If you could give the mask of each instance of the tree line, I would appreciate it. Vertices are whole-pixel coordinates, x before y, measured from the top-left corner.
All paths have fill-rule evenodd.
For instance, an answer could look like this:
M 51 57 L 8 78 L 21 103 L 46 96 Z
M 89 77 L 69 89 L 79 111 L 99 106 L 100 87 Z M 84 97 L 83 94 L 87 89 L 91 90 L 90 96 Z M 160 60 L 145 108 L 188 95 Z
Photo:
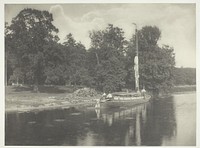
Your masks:
M 6 23 L 5 28 L 5 51 L 7 84 L 16 83 L 21 83 L 29 85 L 81 85 L 98 89 L 98 90 L 107 92 L 110 91 L 120 91 L 124 88 L 134 89 L 135 85 L 134 70 L 134 58 L 136 54 L 135 36 L 134 32 L 130 40 L 126 40 L 125 38 L 123 29 L 108 23 L 106 28 L 102 30 L 92 30 L 88 33 L 91 40 L 91 45 L 89 49 L 86 49 L 82 43 L 76 41 L 71 33 L 67 34 L 63 43 L 60 44 L 58 34 L 59 30 L 53 24 L 53 15 L 47 11 L 42 11 L 28 8 L 22 10 L 17 16 L 12 19 L 11 24 Z M 144 87 L 148 90 L 158 93 L 161 91 L 167 91 L 174 86 L 174 78 L 175 58 L 174 49 L 167 45 L 159 46 L 158 41 L 161 37 L 161 32 L 159 28 L 155 26 L 145 26 L 138 30 L 139 63 L 140 83 L 140 88 Z
M 182 68 L 175 68 L 174 73 L 174 79 L 175 77 L 174 81 L 174 84 L 177 85 L 196 85 L 196 68 L 186 68 L 180 67 Z

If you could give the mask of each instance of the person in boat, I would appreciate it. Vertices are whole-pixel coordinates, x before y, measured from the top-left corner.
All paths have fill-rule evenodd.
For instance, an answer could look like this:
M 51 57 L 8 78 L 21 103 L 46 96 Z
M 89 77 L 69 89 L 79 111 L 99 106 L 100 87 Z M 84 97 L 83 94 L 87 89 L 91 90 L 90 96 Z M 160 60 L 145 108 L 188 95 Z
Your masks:
M 106 100 L 110 101 L 110 99 L 111 101 L 113 97 L 111 93 L 109 92 L 107 96 L 106 95 Z
M 106 95 L 105 91 L 102 95 L 101 100 L 105 100 L 106 99 Z
M 144 87 L 143 88 L 141 91 L 142 95 L 144 98 L 145 100 L 145 95 L 146 91 Z
M 106 99 L 106 93 L 104 92 L 101 98 L 97 99 L 96 102 L 95 108 L 100 108 L 100 104 L 102 100 L 104 102 Z

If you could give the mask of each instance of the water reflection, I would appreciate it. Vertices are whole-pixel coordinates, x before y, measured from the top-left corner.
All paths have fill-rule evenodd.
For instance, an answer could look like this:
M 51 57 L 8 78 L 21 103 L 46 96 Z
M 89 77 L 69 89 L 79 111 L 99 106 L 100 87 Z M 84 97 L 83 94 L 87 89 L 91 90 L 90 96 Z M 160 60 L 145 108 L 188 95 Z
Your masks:
M 102 121 L 106 129 L 105 131 L 96 131 L 96 129 L 91 128 L 91 130 L 93 130 L 97 133 L 103 137 L 103 136 L 107 135 L 113 138 L 108 138 L 109 140 L 104 144 L 107 145 L 141 145 L 141 122 L 146 122 L 146 111 L 147 107 L 145 107 L 149 104 L 145 104 L 130 108 L 117 109 L 106 110 L 98 109 L 94 110 L 96 111 L 97 119 L 100 121 L 92 124 L 98 124 Z M 112 135 L 110 134 L 111 130 L 115 130 L 115 133 Z M 125 135 L 120 137 L 116 138 L 117 135 Z M 114 143 L 112 139 L 117 139 Z M 122 140 L 118 143 L 117 141 L 118 139 Z M 96 128 L 97 125 L 92 125 Z M 92 136 L 93 140 L 95 140 L 94 136 L 93 138 Z M 122 130 L 119 129 L 124 129 Z M 115 137 L 112 136 L 114 135 Z
M 148 112 L 146 126 L 143 128 L 148 131 L 146 132 L 144 132 L 143 135 L 143 140 L 144 138 L 143 144 L 152 146 L 155 145 L 159 146 L 162 145 L 162 139 L 167 138 L 173 138 L 174 134 L 175 132 L 176 134 L 176 121 L 175 114 L 174 109 L 175 111 L 174 105 L 174 101 L 173 97 L 169 97 L 167 98 L 160 99 L 158 100 L 154 99 L 154 101 L 150 104 L 149 108 L 150 108 Z
M 155 99 L 149 103 L 130 108 L 112 109 L 91 109 L 79 110 L 75 108 L 61 109 L 47 111 L 24 113 L 10 113 L 6 114 L 6 131 L 5 138 L 6 145 L 80 145 L 100 145 L 106 146 L 111 145 L 115 146 L 134 145 L 138 146 L 143 145 L 185 145 L 195 145 L 195 132 L 196 128 L 195 109 L 195 95 L 189 96 L 190 100 L 188 105 L 188 99 L 184 99 L 185 96 L 176 96 L 157 100 Z M 187 135 L 188 128 L 190 128 L 189 137 Z M 189 116 L 190 122 L 187 122 L 187 120 Z M 188 113 L 188 106 L 191 110 Z M 192 99 L 194 103 L 190 103 Z

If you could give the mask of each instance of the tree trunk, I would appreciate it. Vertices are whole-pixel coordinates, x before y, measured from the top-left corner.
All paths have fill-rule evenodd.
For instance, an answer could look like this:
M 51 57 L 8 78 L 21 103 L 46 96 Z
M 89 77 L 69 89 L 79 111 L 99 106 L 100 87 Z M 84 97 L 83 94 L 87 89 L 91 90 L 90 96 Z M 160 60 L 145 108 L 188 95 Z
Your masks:
M 97 53 L 95 52 L 96 57 L 97 61 L 98 66 L 100 63 L 99 62 L 99 58 Z
M 34 92 L 39 93 L 38 87 L 39 86 L 35 84 L 33 88 L 33 90 Z
M 17 76 L 17 87 L 19 84 L 19 78 Z
M 36 76 L 35 83 L 33 89 L 34 92 L 39 93 L 38 82 L 38 78 Z
M 159 90 L 158 89 L 154 89 L 153 92 L 153 96 L 157 98 L 159 95 Z

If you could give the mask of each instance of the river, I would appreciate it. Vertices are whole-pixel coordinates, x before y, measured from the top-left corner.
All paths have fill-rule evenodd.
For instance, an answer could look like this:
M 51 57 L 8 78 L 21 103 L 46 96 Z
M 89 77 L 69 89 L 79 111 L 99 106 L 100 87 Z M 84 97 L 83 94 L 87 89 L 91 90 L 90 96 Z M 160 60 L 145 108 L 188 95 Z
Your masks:
M 130 108 L 96 110 L 93 108 L 82 109 L 72 108 L 59 109 L 36 112 L 24 112 L 6 113 L 5 126 L 5 145 L 26 145 L 41 146 L 45 145 L 70 146 L 130 146 L 176 146 L 196 146 L 196 93 L 186 93 L 184 94 L 175 94 L 168 98 L 156 99 L 152 99 L 151 102 L 136 107 Z

